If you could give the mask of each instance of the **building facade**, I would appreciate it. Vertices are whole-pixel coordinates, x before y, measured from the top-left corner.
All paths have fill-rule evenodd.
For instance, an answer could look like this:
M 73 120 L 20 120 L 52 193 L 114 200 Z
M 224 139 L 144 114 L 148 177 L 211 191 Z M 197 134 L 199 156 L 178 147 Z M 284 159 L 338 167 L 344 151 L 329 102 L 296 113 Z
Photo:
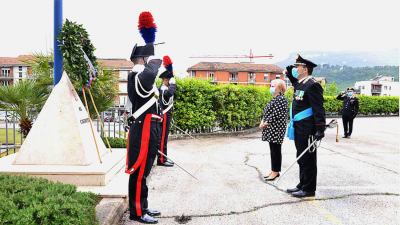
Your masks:
M 394 81 L 394 77 L 388 76 L 378 76 L 368 81 L 357 81 L 354 86 L 355 89 L 357 93 L 364 95 L 371 96 L 400 96 L 400 83 Z
M 3 86 L 7 86 L 12 85 L 16 83 L 21 80 L 28 78 L 31 78 L 32 74 L 32 68 L 27 65 L 26 61 L 32 58 L 32 56 L 25 55 L 21 55 L 17 57 L 0 57 L 0 85 Z
M 217 84 L 231 84 L 252 85 L 269 86 L 271 81 L 275 79 L 279 79 L 286 80 L 283 74 L 283 69 L 275 65 L 271 64 L 236 63 L 207 62 L 206 62 L 200 62 L 188 68 L 187 71 L 190 77 L 194 78 L 203 79 L 207 79 Z
M 129 71 L 131 71 L 133 64 L 132 62 L 125 59 L 98 59 L 98 64 L 105 70 L 113 71 L 112 72 L 118 79 L 118 95 L 116 99 L 115 100 L 115 106 L 123 106 L 126 104 L 128 96 L 127 90 L 127 86 L 128 80 L 127 81 Z
M 28 79 L 32 77 L 32 68 L 28 65 L 27 61 L 32 60 L 34 57 L 31 55 L 21 55 L 17 57 L 0 57 L 0 85 L 5 86 L 12 85 L 23 79 Z M 98 63 L 102 68 L 102 69 L 111 71 L 118 79 L 118 95 L 115 100 L 115 106 L 122 106 L 126 104 L 127 98 L 127 78 L 129 71 L 133 68 L 133 63 L 125 59 L 98 59 Z

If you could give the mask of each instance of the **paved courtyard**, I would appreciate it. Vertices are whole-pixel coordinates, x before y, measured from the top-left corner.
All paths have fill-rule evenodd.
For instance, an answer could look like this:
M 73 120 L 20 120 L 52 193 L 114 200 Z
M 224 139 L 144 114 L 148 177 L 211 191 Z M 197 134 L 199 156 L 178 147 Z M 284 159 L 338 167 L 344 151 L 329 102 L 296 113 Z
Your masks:
M 398 117 L 390 118 L 356 118 L 354 125 L 353 139 L 340 139 L 339 143 L 335 142 L 336 128 L 328 130 L 318 150 L 318 182 L 316 198 L 298 199 L 290 196 L 283 191 L 298 184 L 298 165 L 294 166 L 278 183 L 266 183 L 261 178 L 269 171 L 270 161 L 268 143 L 260 140 L 261 132 L 245 136 L 171 141 L 169 145 L 171 157 L 198 177 L 198 182 L 177 168 L 154 167 L 149 184 L 149 207 L 162 211 L 162 215 L 159 219 L 159 224 L 179 224 L 175 218 L 182 215 L 191 217 L 187 224 L 205 225 L 218 224 L 240 225 L 275 224 L 400 224 L 399 211 L 400 201 L 400 174 L 400 122 Z M 283 171 L 295 158 L 295 148 L 293 142 L 285 140 L 283 147 Z M 128 219 L 127 212 L 120 223 L 124 225 L 136 224 Z M 340 138 L 344 131 L 340 130 Z

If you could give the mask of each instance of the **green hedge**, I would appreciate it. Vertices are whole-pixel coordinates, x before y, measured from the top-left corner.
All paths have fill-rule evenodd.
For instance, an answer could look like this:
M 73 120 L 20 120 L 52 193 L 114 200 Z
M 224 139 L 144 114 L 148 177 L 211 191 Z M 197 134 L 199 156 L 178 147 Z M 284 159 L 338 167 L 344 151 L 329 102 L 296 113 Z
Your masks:
M 44 225 L 65 225 L 78 224 L 93 225 L 98 224 L 95 215 L 95 207 L 98 201 L 98 197 L 94 194 L 77 192 L 75 186 L 58 183 L 53 183 L 44 179 L 21 176 L 12 176 L 0 174 L 0 224 L 33 225 L 37 224 Z
M 381 114 L 395 114 L 399 112 L 399 97 L 385 96 L 359 96 L 359 113 L 366 115 Z M 333 113 L 339 113 L 343 106 L 343 101 L 337 100 L 335 96 L 324 96 L 324 105 L 326 112 Z
M 258 125 L 263 109 L 272 97 L 267 87 L 232 85 L 213 85 L 208 81 L 189 78 L 177 79 L 178 88 L 175 95 L 174 118 L 176 125 L 180 128 L 190 132 L 209 132 L 217 128 L 228 131 L 244 129 Z M 399 97 L 388 97 L 360 96 L 360 113 L 367 115 L 374 114 L 382 114 L 398 113 L 399 109 Z M 327 113 L 338 113 L 342 106 L 342 101 L 336 100 L 336 96 L 325 96 L 324 105 Z M 290 100 L 293 92 L 290 88 L 285 96 Z M 172 127 L 174 133 L 176 130 Z

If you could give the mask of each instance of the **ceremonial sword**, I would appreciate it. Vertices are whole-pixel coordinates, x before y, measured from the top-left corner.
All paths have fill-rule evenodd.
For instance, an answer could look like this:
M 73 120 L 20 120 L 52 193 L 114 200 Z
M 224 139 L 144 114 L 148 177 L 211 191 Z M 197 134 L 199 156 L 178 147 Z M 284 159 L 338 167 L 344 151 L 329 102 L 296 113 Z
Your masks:
M 197 178 L 185 169 L 178 164 L 172 160 L 159 150 L 158 149 L 158 153 L 159 153 L 166 158 L 172 162 L 185 172 L 192 177 L 197 180 L 198 180 Z
M 282 174 L 277 180 L 275 183 L 277 185 L 280 180 L 297 162 L 313 145 L 319 140 L 315 140 L 296 158 L 296 159 Z M 337 126 L 337 121 L 338 120 L 334 119 L 330 121 L 332 122 L 327 123 L 329 124 L 324 126 L 327 128 L 333 128 Z

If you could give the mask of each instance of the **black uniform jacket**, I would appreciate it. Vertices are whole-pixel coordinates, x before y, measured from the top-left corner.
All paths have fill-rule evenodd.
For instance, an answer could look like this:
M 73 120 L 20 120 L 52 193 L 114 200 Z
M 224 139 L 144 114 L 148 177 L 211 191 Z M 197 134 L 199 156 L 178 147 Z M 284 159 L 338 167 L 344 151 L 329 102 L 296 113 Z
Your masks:
M 135 86 L 135 77 L 138 76 L 139 81 L 142 87 L 147 91 L 152 90 L 157 74 L 163 60 L 157 59 L 151 59 L 145 66 L 144 70 L 138 74 L 137 72 L 130 72 L 128 75 L 128 84 L 127 88 L 129 100 L 131 101 L 132 105 L 132 113 L 136 112 L 137 110 L 147 102 L 148 102 L 152 95 L 146 98 L 143 98 L 137 94 Z M 137 120 L 143 120 L 144 116 L 149 113 L 156 114 L 160 114 L 160 110 L 158 104 L 155 104 L 145 111 Z M 139 84 L 139 91 L 142 95 L 147 95 L 141 89 Z
M 325 129 L 325 110 L 323 104 L 323 91 L 322 87 L 313 77 L 309 76 L 299 81 L 299 80 L 288 74 L 288 77 L 294 87 L 294 92 L 292 106 L 292 116 L 294 116 L 298 113 L 306 109 L 311 107 L 313 111 L 313 115 L 302 120 L 294 123 L 295 133 L 302 135 L 313 135 L 319 129 L 322 133 Z
M 347 95 L 343 94 L 339 94 L 337 97 L 338 100 L 343 100 L 343 107 L 341 111 L 341 112 L 343 115 L 344 116 L 355 118 L 358 113 L 359 109 L 359 102 L 357 98 L 355 97 L 348 97 Z
M 165 85 L 164 88 L 162 84 L 160 88 L 159 87 L 160 97 L 160 105 L 163 110 L 167 108 L 169 106 L 167 105 L 166 105 L 162 102 L 169 102 L 171 97 L 173 97 L 175 93 L 176 89 L 176 84 L 170 84 L 168 88 L 168 89 L 165 90 Z M 166 113 L 171 113 L 172 111 L 172 109 L 171 109 Z

